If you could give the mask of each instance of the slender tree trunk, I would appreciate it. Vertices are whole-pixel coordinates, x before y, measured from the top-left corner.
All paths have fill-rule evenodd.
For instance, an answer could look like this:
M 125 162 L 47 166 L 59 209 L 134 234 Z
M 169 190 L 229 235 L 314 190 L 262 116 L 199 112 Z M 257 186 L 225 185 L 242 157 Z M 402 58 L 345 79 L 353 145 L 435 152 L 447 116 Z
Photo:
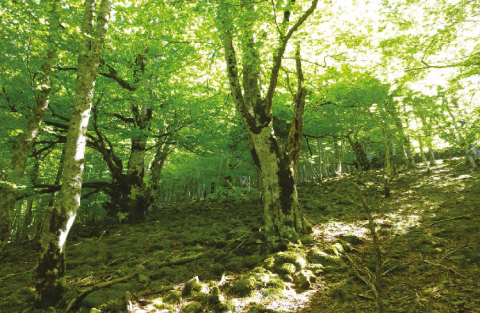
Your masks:
M 80 51 L 78 59 L 76 94 L 68 131 L 65 156 L 65 167 L 62 186 L 58 200 L 51 210 L 49 218 L 46 222 L 41 240 L 40 260 L 37 270 L 35 307 L 44 308 L 55 304 L 62 296 L 66 288 L 65 265 L 65 252 L 66 240 L 70 229 L 74 222 L 80 203 L 81 190 L 87 127 L 91 111 L 94 88 L 104 42 L 106 35 L 111 5 L 110 0 L 102 0 L 98 14 L 95 32 L 93 26 L 94 22 L 95 0 L 86 0 L 82 26 L 82 30 L 86 36 L 85 42 Z
M 404 129 L 403 124 L 398 112 L 394 111 L 392 114 L 393 117 L 396 125 L 401 137 L 402 147 L 402 152 L 404 156 L 405 161 L 405 165 L 410 169 L 414 169 L 415 167 L 415 163 L 411 149 L 411 145 L 409 137 L 406 134 Z
M 388 139 L 387 135 L 384 130 L 383 133 L 383 138 L 385 149 L 386 149 L 385 154 L 385 184 L 384 189 L 385 193 L 385 197 L 390 197 L 390 184 L 393 177 L 393 171 L 390 158 L 390 151 Z
M 28 236 L 30 226 L 31 226 L 33 214 L 32 210 L 33 208 L 34 199 L 30 198 L 29 200 L 28 198 L 27 206 L 24 219 L 21 230 L 18 236 L 18 240 L 22 240 L 27 238 Z M 38 158 L 36 158 L 34 166 L 31 177 L 30 176 L 31 184 L 33 185 L 37 184 L 36 183 L 40 167 L 40 162 Z
M 165 163 L 168 156 L 172 150 L 171 144 L 165 142 L 158 146 L 152 165 L 150 172 L 150 184 L 149 188 L 147 192 L 148 193 L 147 197 L 151 207 L 158 207 L 160 203 L 161 199 L 159 192 L 160 192 L 160 188 L 159 188 L 161 173 L 163 169 Z
M 334 166 L 335 166 L 334 170 L 336 175 L 341 175 L 341 164 L 340 151 L 340 147 L 337 139 L 334 139 L 333 144 L 334 142 L 334 151 L 335 161 Z
M 295 56 L 296 64 L 296 68 L 298 85 L 296 94 L 293 94 L 294 102 L 294 109 L 292 122 L 290 128 L 285 147 L 286 153 L 288 153 L 293 163 L 293 175 L 295 177 L 299 164 L 304 123 L 303 118 L 305 107 L 307 91 L 305 87 L 303 86 L 304 78 L 301 62 L 300 53 L 300 47 L 298 44 Z
M 364 143 L 360 141 L 355 141 L 349 136 L 347 136 L 347 138 L 353 151 L 354 151 L 356 157 L 356 161 L 358 165 L 360 171 L 368 170 L 370 163 L 367 158 L 367 156 L 365 148 Z
M 51 88 L 51 70 L 54 62 L 56 51 L 56 45 L 54 37 L 57 32 L 57 26 L 56 11 L 59 0 L 52 0 L 49 18 L 49 29 L 50 33 L 47 42 L 47 51 L 43 59 L 39 74 L 39 77 L 34 91 L 35 95 L 35 105 L 33 109 L 31 117 L 29 118 L 25 132 L 21 135 L 13 150 L 13 156 L 5 179 L 8 183 L 2 190 L 0 197 L 0 251 L 7 242 L 10 236 L 13 219 L 13 213 L 19 185 L 23 177 L 28 156 L 39 130 L 49 104 Z

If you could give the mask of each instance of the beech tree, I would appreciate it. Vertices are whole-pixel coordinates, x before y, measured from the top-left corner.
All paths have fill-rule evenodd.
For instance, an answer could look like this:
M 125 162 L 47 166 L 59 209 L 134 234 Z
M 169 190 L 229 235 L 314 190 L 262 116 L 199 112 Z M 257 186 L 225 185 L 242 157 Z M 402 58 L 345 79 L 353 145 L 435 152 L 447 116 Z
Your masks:
M 13 149 L 13 156 L 5 178 L 7 185 L 1 190 L 0 201 L 0 250 L 6 243 L 11 235 L 13 220 L 13 215 L 18 189 L 25 171 L 26 162 L 46 113 L 50 101 L 51 83 L 51 72 L 55 57 L 58 26 L 57 12 L 58 0 L 52 0 L 47 4 L 50 6 L 48 22 L 49 28 L 49 34 L 47 38 L 47 48 L 43 58 L 39 73 L 38 78 L 32 78 L 33 92 L 35 96 L 35 104 L 32 111 L 25 130 L 18 140 Z
M 231 10 L 232 3 L 224 1 L 218 5 L 217 17 L 218 30 L 222 39 L 231 94 L 233 98 L 238 113 L 241 117 L 247 130 L 250 143 L 251 154 L 258 168 L 261 180 L 266 236 L 271 246 L 279 239 L 283 240 L 298 241 L 298 234 L 310 232 L 310 227 L 302 215 L 298 202 L 294 178 L 295 169 L 293 159 L 296 153 L 291 150 L 292 144 L 290 139 L 286 150 L 282 150 L 274 133 L 273 124 L 272 105 L 282 61 L 288 42 L 293 35 L 314 11 L 317 5 L 317 0 L 312 1 L 310 7 L 290 26 L 290 6 L 295 4 L 292 2 L 285 8 L 281 25 L 278 45 L 273 54 L 273 62 L 268 84 L 265 89 L 261 88 L 260 73 L 262 63 L 260 59 L 258 46 L 261 42 L 254 26 L 261 22 L 262 11 L 253 4 L 253 1 L 241 1 L 241 19 L 235 19 Z M 243 85 L 240 81 L 237 52 L 234 46 L 235 26 L 242 30 L 238 36 L 240 50 L 242 54 L 242 61 Z M 301 75 L 299 75 L 299 100 L 305 96 L 301 86 Z M 298 123 L 294 121 L 292 132 L 302 131 Z M 297 140 L 301 140 L 301 134 L 296 133 Z M 262 95 L 263 90 L 267 92 Z
M 65 249 L 68 233 L 75 220 L 76 214 L 79 207 L 82 185 L 82 177 L 84 166 L 84 157 L 86 142 L 86 135 L 93 99 L 95 83 L 107 30 L 111 4 L 110 0 L 102 0 L 98 12 L 98 16 L 95 23 L 94 13 L 96 8 L 96 0 L 86 0 L 82 24 L 82 29 L 84 37 L 84 41 L 78 56 L 78 67 L 75 100 L 68 130 L 65 154 L 65 169 L 63 173 L 62 186 L 59 197 L 50 211 L 45 224 L 41 240 L 41 248 L 39 265 L 37 270 L 36 285 L 36 307 L 45 308 L 55 303 L 63 295 L 66 286 L 65 267 Z

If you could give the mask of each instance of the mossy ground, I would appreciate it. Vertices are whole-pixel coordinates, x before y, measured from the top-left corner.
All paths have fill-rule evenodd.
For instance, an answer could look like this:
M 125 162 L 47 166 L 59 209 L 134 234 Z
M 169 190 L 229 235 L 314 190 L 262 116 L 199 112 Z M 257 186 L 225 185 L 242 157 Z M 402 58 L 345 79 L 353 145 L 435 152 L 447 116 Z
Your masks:
M 100 308 L 104 312 L 125 311 L 125 298 L 111 299 L 117 290 L 122 295 L 126 287 L 135 296 L 147 291 L 152 294 L 134 298 L 134 307 L 143 306 L 144 312 L 178 312 L 184 309 L 200 312 L 200 306 L 204 311 L 272 312 L 374 312 L 373 294 L 366 284 L 355 277 L 342 256 L 344 249 L 369 280 L 375 269 L 376 263 L 365 216 L 352 187 L 352 181 L 360 185 L 374 214 L 383 254 L 385 303 L 389 312 L 480 312 L 480 173 L 470 171 L 461 161 L 449 160 L 438 165 L 429 173 L 423 170 L 401 172 L 393 183 L 391 199 L 382 197 L 381 172 L 370 171 L 364 174 L 332 179 L 319 183 L 302 184 L 298 187 L 300 200 L 314 227 L 313 236 L 301 238 L 305 247 L 293 247 L 287 252 L 270 258 L 260 255 L 262 237 L 258 231 L 262 226 L 262 211 L 256 200 L 239 202 L 228 198 L 167 206 L 151 214 L 148 222 L 136 226 L 108 223 L 94 227 L 76 226 L 69 237 L 67 252 L 67 282 L 69 290 L 62 303 L 58 303 L 57 312 L 63 312 L 69 300 L 82 290 L 98 283 L 136 273 L 130 280 L 98 291 L 97 298 L 107 297 L 109 301 Z M 33 282 L 38 255 L 34 243 L 15 243 L 8 246 L 0 267 L 0 312 L 21 312 L 32 306 L 34 293 Z M 294 287 L 294 271 L 309 270 L 319 279 L 307 292 Z M 167 286 L 182 292 L 186 282 L 196 276 L 202 284 L 202 289 L 180 297 L 180 292 L 169 292 Z M 237 297 L 235 286 L 242 277 L 253 277 L 248 297 Z M 202 253 L 201 257 L 187 264 L 166 266 L 165 262 Z M 212 291 L 219 284 L 222 302 L 212 301 Z M 99 300 L 91 295 L 86 304 Z

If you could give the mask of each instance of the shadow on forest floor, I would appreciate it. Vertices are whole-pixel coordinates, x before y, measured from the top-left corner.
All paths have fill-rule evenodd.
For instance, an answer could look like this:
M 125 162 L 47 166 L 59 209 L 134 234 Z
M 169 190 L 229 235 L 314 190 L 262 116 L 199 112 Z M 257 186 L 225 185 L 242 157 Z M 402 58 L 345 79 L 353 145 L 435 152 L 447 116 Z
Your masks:
M 90 309 L 94 307 L 106 312 L 154 312 L 201 312 L 205 311 L 256 312 L 375 312 L 375 303 L 372 291 L 364 282 L 354 276 L 348 264 L 343 261 L 346 253 L 367 280 L 373 282 L 376 263 L 365 216 L 356 196 L 352 181 L 360 186 L 374 214 L 383 254 L 384 292 L 387 312 L 480 312 L 480 173 L 469 170 L 460 160 L 449 160 L 434 166 L 429 174 L 426 170 L 399 173 L 392 187 L 392 196 L 386 200 L 381 194 L 381 172 L 370 171 L 360 175 L 331 179 L 322 183 L 306 183 L 299 186 L 299 197 L 306 214 L 314 226 L 314 234 L 302 238 L 303 247 L 291 245 L 288 251 L 269 256 L 261 255 L 262 213 L 257 201 L 247 199 L 214 199 L 200 202 L 170 205 L 151 215 L 149 222 L 134 226 L 106 222 L 95 227 L 75 225 L 69 237 L 67 252 L 67 283 L 70 290 L 56 308 L 56 312 L 64 312 L 70 303 L 73 312 L 101 312 Z M 32 244 L 11 244 L 0 268 L 0 312 L 27 312 L 33 301 L 33 283 L 37 254 Z

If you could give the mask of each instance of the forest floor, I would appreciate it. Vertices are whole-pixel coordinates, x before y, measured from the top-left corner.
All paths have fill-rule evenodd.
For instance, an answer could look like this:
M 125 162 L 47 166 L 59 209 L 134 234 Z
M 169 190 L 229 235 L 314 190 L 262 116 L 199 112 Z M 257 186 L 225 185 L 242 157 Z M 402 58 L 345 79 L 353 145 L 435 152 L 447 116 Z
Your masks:
M 371 285 L 374 281 L 376 259 L 366 216 L 355 193 L 353 182 L 359 185 L 375 218 L 382 254 L 383 290 L 386 312 L 480 312 L 480 172 L 472 172 L 461 160 L 444 160 L 428 172 L 424 169 L 400 172 L 394 181 L 390 198 L 383 198 L 380 171 L 329 179 L 321 183 L 304 183 L 298 187 L 299 197 L 305 212 L 314 227 L 313 235 L 302 238 L 303 246 L 290 245 L 287 251 L 262 256 L 262 213 L 257 200 L 251 200 L 247 196 L 227 197 L 167 206 L 151 215 L 148 222 L 133 226 L 108 222 L 95 226 L 75 225 L 69 237 L 67 250 L 67 282 L 69 291 L 52 312 L 88 312 L 201 312 L 205 311 L 258 312 L 375 312 L 375 300 Z M 0 312 L 29 312 L 34 299 L 33 282 L 38 255 L 31 243 L 9 245 L 0 265 Z

